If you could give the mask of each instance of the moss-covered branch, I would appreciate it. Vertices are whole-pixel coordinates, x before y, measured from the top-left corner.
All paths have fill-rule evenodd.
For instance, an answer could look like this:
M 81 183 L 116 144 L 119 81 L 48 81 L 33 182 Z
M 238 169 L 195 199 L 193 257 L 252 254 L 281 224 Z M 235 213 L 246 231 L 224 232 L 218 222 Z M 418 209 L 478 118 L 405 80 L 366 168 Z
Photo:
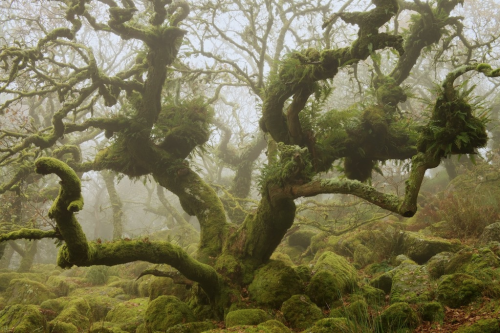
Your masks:
M 0 242 L 3 242 L 9 240 L 25 239 L 32 240 L 37 240 L 47 238 L 53 238 L 62 239 L 62 237 L 58 230 L 51 230 L 47 231 L 36 229 L 32 229 L 22 228 L 8 233 L 0 234 Z

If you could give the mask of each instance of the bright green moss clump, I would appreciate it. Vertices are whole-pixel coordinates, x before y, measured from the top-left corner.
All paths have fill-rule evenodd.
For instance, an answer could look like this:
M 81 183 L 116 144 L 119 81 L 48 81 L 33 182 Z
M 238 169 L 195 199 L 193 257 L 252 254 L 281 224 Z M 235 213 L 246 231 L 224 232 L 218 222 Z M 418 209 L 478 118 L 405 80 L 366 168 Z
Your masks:
M 8 288 L 6 292 L 8 299 L 7 304 L 40 304 L 44 301 L 48 299 L 55 298 L 55 295 L 44 285 L 38 282 L 25 279 L 13 279 L 10 283 Z
M 458 273 L 456 274 L 442 276 L 438 283 L 437 296 L 439 301 L 443 304 L 452 308 L 457 308 L 468 304 L 481 296 L 484 289 L 484 283 L 470 275 Z
M 148 303 L 148 298 L 137 298 L 121 303 L 117 305 L 108 312 L 105 318 L 105 321 L 118 324 L 122 330 L 131 332 L 135 332 L 138 326 L 144 322 L 144 317 Z
M 238 310 L 232 311 L 228 313 L 225 319 L 225 323 L 227 328 L 240 325 L 257 325 L 262 323 L 271 319 L 271 317 L 268 313 L 261 309 L 242 309 Z
M 457 333 L 496 333 L 500 331 L 500 320 L 498 319 L 484 319 L 478 321 L 470 326 L 463 326 L 456 331 L 454 332 Z
M 0 330 L 14 328 L 11 332 L 20 333 L 34 333 L 40 331 L 44 331 L 46 325 L 45 320 L 38 307 L 34 305 L 27 305 L 15 304 L 17 305 L 8 306 L 0 312 Z
M 414 310 L 407 304 L 409 303 L 401 302 L 392 305 L 383 312 L 378 319 L 379 319 L 381 327 L 383 332 L 394 332 L 399 329 L 406 328 L 412 329 L 416 328 L 420 324 L 420 320 L 415 310 Z
M 251 298 L 259 304 L 278 308 L 286 300 L 295 294 L 300 294 L 303 290 L 303 286 L 302 281 L 294 269 L 286 265 L 280 261 L 272 261 L 256 271 L 254 279 L 248 288 L 249 293 Z
M 171 296 L 160 296 L 149 303 L 145 315 L 145 327 L 150 331 L 162 331 L 181 323 L 193 322 L 197 320 L 188 305 L 181 301 L 177 297 Z
M 306 329 L 311 326 L 317 321 L 324 318 L 322 310 L 318 307 L 310 300 L 308 296 L 304 295 L 295 295 L 283 303 L 281 310 L 285 319 L 292 328 L 302 330 Z

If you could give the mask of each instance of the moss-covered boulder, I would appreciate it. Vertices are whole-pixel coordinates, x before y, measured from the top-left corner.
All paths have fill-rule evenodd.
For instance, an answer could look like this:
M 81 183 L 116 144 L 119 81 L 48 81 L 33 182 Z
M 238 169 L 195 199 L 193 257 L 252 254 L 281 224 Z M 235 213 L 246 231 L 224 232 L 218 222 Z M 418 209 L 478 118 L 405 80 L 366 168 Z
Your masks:
M 462 247 L 461 243 L 457 240 L 449 240 L 437 237 L 426 236 L 420 233 L 412 232 L 401 232 L 398 250 L 403 254 L 407 255 L 411 259 L 420 264 L 424 264 L 431 258 L 437 254 L 443 252 L 458 252 Z
M 354 333 L 359 331 L 359 327 L 357 325 L 345 318 L 326 318 L 316 322 L 313 326 L 307 329 L 307 333 L 333 333 L 337 332 L 348 333 Z
M 252 300 L 256 301 L 259 305 L 269 306 L 277 308 L 280 307 L 283 302 L 295 294 L 299 294 L 303 292 L 303 283 L 299 276 L 293 268 L 280 261 L 270 261 L 270 262 L 255 272 L 255 276 L 248 288 L 249 294 Z
M 205 322 L 194 322 L 175 325 L 169 328 L 164 332 L 166 333 L 199 333 L 211 330 L 216 328 L 216 326 L 213 322 L 207 321 L 203 321 Z
M 208 331 L 203 333 L 233 333 L 237 332 L 246 333 L 291 333 L 291 331 L 282 323 L 276 320 L 270 320 L 256 326 L 244 325 L 236 326 L 226 329 L 215 329 Z
M 85 287 L 85 280 L 81 278 L 71 277 L 57 275 L 55 276 L 50 276 L 47 280 L 45 284 L 50 288 L 53 293 L 59 297 L 66 296 L 72 291 L 78 288 Z
M 291 246 L 299 246 L 303 248 L 308 248 L 311 243 L 311 238 L 317 233 L 311 230 L 299 230 L 295 232 L 288 236 L 288 245 Z
M 271 257 L 270 259 L 273 260 L 277 261 L 281 261 L 285 264 L 289 266 L 294 266 L 294 263 L 288 254 L 283 253 L 279 252 L 274 252 Z
M 167 295 L 175 296 L 176 297 L 183 301 L 187 299 L 190 295 L 189 291 L 185 285 L 177 284 L 174 283 L 173 279 L 166 277 L 153 277 L 149 285 L 149 297 L 150 301 L 154 300 L 160 296 Z
M 433 279 L 437 279 L 446 273 L 446 268 L 454 254 L 455 253 L 449 252 L 443 252 L 436 255 L 429 259 L 426 265 L 429 276 Z
M 44 285 L 42 283 L 22 278 L 24 279 L 14 279 L 10 281 L 9 286 L 5 294 L 6 295 L 7 303 L 8 305 L 17 304 L 34 304 L 39 305 L 44 301 L 48 299 L 55 298 L 55 295 Z
M 18 304 L 14 305 L 8 306 L 0 312 L 0 331 L 19 333 L 33 333 L 39 331 L 44 332 L 46 325 L 45 318 L 41 313 L 39 307 L 34 305 L 25 305 Z
M 391 303 L 397 303 L 401 302 L 412 303 L 426 302 L 432 299 L 434 293 L 433 286 L 431 283 L 429 274 L 426 267 L 410 263 L 402 263 L 395 271 L 395 273 L 392 278 L 392 284 L 390 298 Z
M 444 309 L 441 303 L 434 301 L 433 302 L 429 302 L 421 303 L 418 309 L 419 312 L 422 319 L 422 320 L 430 322 L 437 322 L 442 323 L 444 319 L 445 315 Z
M 384 291 L 387 295 L 391 292 L 393 280 L 393 277 L 395 273 L 394 271 L 390 271 L 379 275 L 369 281 L 371 286 Z
M 118 304 L 109 311 L 104 320 L 113 323 L 117 323 L 122 330 L 129 332 L 135 332 L 138 326 L 144 322 L 144 318 L 147 307 L 149 301 L 148 298 L 136 298 Z
M 500 332 L 500 319 L 482 319 L 470 325 L 464 325 L 454 332 L 456 333 L 496 333 Z
M 416 328 L 420 324 L 420 320 L 417 313 L 409 304 L 404 302 L 395 303 L 383 311 L 379 317 L 378 316 L 378 321 L 383 332 L 395 332 L 401 329 L 406 329 L 404 328 L 412 329 Z
M 126 294 L 122 288 L 105 286 L 100 286 L 98 287 L 90 287 L 78 288 L 70 292 L 69 296 L 73 297 L 92 296 L 98 297 L 103 296 L 113 298 L 119 295 Z
M 182 323 L 187 323 L 197 321 L 192 311 L 187 304 L 181 301 L 177 297 L 171 296 L 160 296 L 149 303 L 145 315 L 145 327 L 150 331 L 163 331 L 175 325 Z
M 306 293 L 309 298 L 319 306 L 326 306 L 338 299 L 344 294 L 354 289 L 357 285 L 358 278 L 356 269 L 343 257 L 332 252 L 324 252 L 318 259 L 313 269 L 315 273 L 306 289 Z
M 261 309 L 242 309 L 238 310 L 232 311 L 227 314 L 225 319 L 225 323 L 226 327 L 230 327 L 242 325 L 257 325 L 272 319 L 270 315 L 265 311 Z
M 283 303 L 281 310 L 285 319 L 291 328 L 303 330 L 311 326 L 317 321 L 324 318 L 322 310 L 311 301 L 308 296 L 304 295 L 295 295 Z
M 491 242 L 500 242 L 500 222 L 495 222 L 495 223 L 488 225 L 484 230 L 480 236 L 478 240 L 478 244 L 483 245 L 485 245 Z
M 437 291 L 437 299 L 443 304 L 451 308 L 458 308 L 461 306 L 467 305 L 481 296 L 484 289 L 484 283 L 470 275 L 459 273 L 449 275 L 444 275 L 439 279 Z
M 354 264 L 357 268 L 362 268 L 366 266 L 375 262 L 380 259 L 380 255 L 376 252 L 371 250 L 363 244 L 360 244 L 356 246 L 353 256 Z
M 385 300 L 385 293 L 382 289 L 376 288 L 370 285 L 362 285 L 359 290 L 359 292 L 370 306 L 377 306 L 382 304 Z
M 57 317 L 49 323 L 49 331 L 54 332 L 71 332 L 73 328 L 69 325 L 71 325 L 77 329 L 75 332 L 78 332 L 78 330 L 86 330 L 90 328 L 90 323 L 92 322 L 92 318 L 91 309 L 89 304 L 86 299 L 80 298 L 75 298 L 69 302 Z
M 119 279 L 109 283 L 107 286 L 111 287 L 120 288 L 128 295 L 133 296 L 140 296 L 139 289 L 139 283 L 134 279 L 135 280 L 127 279 Z M 150 291 L 146 291 L 143 293 L 148 294 L 149 292 Z M 147 297 L 150 295 L 144 295 L 141 297 Z M 148 284 L 148 289 L 149 287 L 149 282 Z
M 0 273 L 0 292 L 4 291 L 9 287 L 11 280 L 16 279 L 28 279 L 32 281 L 40 282 L 42 283 L 46 281 L 47 277 L 46 275 L 38 273 L 22 273 L 10 272 L 6 272 L 4 273 Z

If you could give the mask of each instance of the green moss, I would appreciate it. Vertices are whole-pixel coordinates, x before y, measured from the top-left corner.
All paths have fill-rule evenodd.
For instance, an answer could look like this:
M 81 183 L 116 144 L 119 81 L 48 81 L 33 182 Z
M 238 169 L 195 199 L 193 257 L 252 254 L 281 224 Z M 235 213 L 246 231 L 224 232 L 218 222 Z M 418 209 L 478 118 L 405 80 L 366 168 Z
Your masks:
M 298 230 L 290 235 L 288 238 L 288 244 L 291 246 L 300 246 L 304 248 L 310 247 L 309 246 L 311 242 L 311 238 L 316 234 L 314 231 L 308 230 Z
M 401 246 L 400 251 L 416 262 L 422 264 L 426 262 L 435 255 L 442 252 L 456 252 L 462 248 L 461 243 L 457 240 L 448 240 L 437 237 L 429 237 L 418 233 L 410 232 L 405 232 L 400 241 Z
M 316 322 L 316 323 L 306 331 L 309 333 L 329 333 L 334 332 L 353 333 L 358 331 L 360 329 L 353 323 L 345 318 L 326 318 Z
M 6 292 L 7 304 L 40 304 L 44 301 L 48 299 L 55 298 L 55 295 L 44 285 L 38 282 L 25 279 L 14 279 L 10 281 L 9 287 Z
M 434 256 L 427 262 L 426 266 L 428 271 L 431 278 L 436 279 L 440 277 L 445 274 L 445 270 L 450 260 L 453 255 L 453 253 L 449 252 L 443 252 Z
M 359 292 L 360 292 L 362 296 L 366 299 L 367 303 L 372 306 L 377 306 L 383 304 L 385 301 L 385 293 L 383 290 L 373 287 L 369 285 L 362 285 Z
M 50 323 L 50 327 L 56 331 L 66 332 L 62 328 L 70 330 L 67 326 L 70 324 L 79 329 L 88 329 L 90 326 L 92 315 L 90 306 L 87 300 L 80 298 L 76 298 L 69 302 L 58 316 Z M 57 326 L 60 326 L 60 329 L 56 329 Z
M 79 288 L 74 290 L 69 293 L 69 296 L 78 297 L 91 295 L 92 296 L 105 296 L 110 297 L 112 298 L 125 293 L 122 288 L 111 287 L 107 286 L 104 286 L 100 287 L 91 287 Z
M 419 312 L 423 321 L 436 322 L 442 323 L 444 319 L 445 315 L 444 309 L 442 305 L 438 302 L 433 301 L 435 302 L 431 302 L 423 303 L 419 306 Z
M 306 289 L 306 294 L 319 306 L 325 306 L 340 298 L 344 294 L 354 289 L 357 285 L 358 278 L 356 269 L 344 258 L 332 252 L 324 252 L 318 259 L 313 269 L 315 273 Z
M 484 289 L 484 284 L 479 280 L 470 275 L 459 273 L 449 275 L 445 275 L 441 277 L 438 284 L 437 295 L 439 301 L 443 304 L 452 308 L 457 308 L 461 306 L 467 305 L 481 296 Z
M 22 273 L 10 272 L 6 272 L 4 273 L 0 273 L 0 292 L 4 291 L 9 287 L 11 280 L 16 279 L 21 279 L 25 278 L 30 280 L 32 281 L 41 282 L 41 283 L 45 282 L 47 278 L 46 275 L 37 273 Z
M 118 324 L 122 330 L 129 332 L 134 332 L 138 326 L 144 322 L 144 317 L 148 303 L 148 298 L 137 298 L 118 304 L 109 311 L 105 317 L 105 321 Z
M 95 266 L 91 266 L 87 271 L 85 278 L 87 281 L 93 285 L 102 285 L 106 283 L 108 279 L 109 271 L 109 266 L 97 265 Z
M 420 321 L 416 311 L 411 308 L 407 303 L 402 302 L 400 303 L 396 303 L 384 310 L 378 319 L 379 322 L 384 333 L 385 332 L 394 332 L 400 329 L 406 328 L 413 329 L 419 325 Z
M 465 326 L 465 325 L 456 330 L 455 333 L 494 333 L 499 332 L 500 323 L 500 319 L 482 319 L 469 326 Z
M 278 252 L 274 252 L 270 259 L 272 260 L 279 261 L 280 261 L 289 266 L 294 266 L 294 262 L 291 259 L 289 255 L 284 253 Z
M 236 326 L 226 329 L 216 329 L 204 332 L 205 333 L 227 333 L 234 332 L 257 333 L 289 333 L 291 332 L 285 325 L 280 322 L 276 320 L 270 320 L 256 326 L 252 326 L 246 325 Z
M 80 287 L 85 284 L 85 280 L 81 278 L 60 276 L 50 276 L 47 280 L 46 285 L 59 297 L 63 296 L 67 296 L 70 292 Z
M 322 310 L 318 307 L 310 300 L 308 296 L 304 295 L 295 295 L 283 303 L 281 310 L 285 319 L 291 328 L 302 330 L 306 329 L 311 326 L 317 321 L 324 318 Z
M 145 327 L 151 331 L 157 331 L 164 330 L 178 324 L 196 321 L 194 314 L 188 306 L 177 298 L 173 296 L 160 296 L 154 300 L 148 305 L 145 316 Z
M 227 328 L 235 326 L 244 325 L 257 325 L 262 323 L 271 319 L 271 317 L 268 313 L 261 309 L 243 309 L 239 310 L 235 310 L 230 312 L 226 315 L 225 322 Z
M 214 323 L 207 321 L 204 322 L 195 322 L 175 325 L 169 328 L 164 332 L 167 333 L 199 333 L 211 330 L 217 327 Z
M 392 288 L 393 278 L 394 272 L 386 272 L 374 278 L 370 281 L 370 285 L 374 287 L 382 290 L 387 294 L 389 294 Z
M 294 269 L 286 265 L 280 261 L 272 261 L 256 271 L 254 278 L 248 289 L 251 299 L 255 300 L 258 304 L 279 308 L 283 302 L 295 294 L 300 294 L 303 290 L 303 286 L 302 281 Z
M 176 297 L 183 301 L 187 299 L 190 295 L 189 291 L 185 285 L 175 284 L 171 278 L 163 277 L 153 277 L 149 286 L 149 297 L 150 301 L 151 301 L 163 295 L 171 295 Z
M 9 330 L 14 329 L 10 332 L 21 333 L 27 333 L 42 332 L 45 330 L 46 324 L 45 319 L 36 305 L 25 305 L 17 304 L 15 305 L 8 306 L 0 312 L 0 327 L 3 331 L 4 327 Z
M 403 264 L 397 268 L 392 280 L 391 295 L 391 303 L 403 302 L 410 303 L 416 303 L 429 301 L 433 298 L 434 292 L 433 287 L 430 281 L 430 277 L 426 267 L 413 264 Z

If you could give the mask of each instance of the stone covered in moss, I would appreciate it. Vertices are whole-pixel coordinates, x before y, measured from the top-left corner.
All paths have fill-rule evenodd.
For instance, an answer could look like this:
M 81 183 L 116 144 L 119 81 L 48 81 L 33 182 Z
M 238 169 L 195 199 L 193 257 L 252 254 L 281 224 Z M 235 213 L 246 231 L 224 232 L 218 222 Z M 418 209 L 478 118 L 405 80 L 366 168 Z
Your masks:
M 294 266 L 294 263 L 288 254 L 283 253 L 279 252 L 274 252 L 270 258 L 271 260 L 280 261 L 289 266 Z
M 500 242 L 500 222 L 496 222 L 487 226 L 482 233 L 479 238 L 478 243 L 482 245 L 485 245 L 491 242 Z
M 161 296 L 150 302 L 147 308 L 145 316 L 145 327 L 151 331 L 161 331 L 181 323 L 195 322 L 196 319 L 193 313 L 186 303 L 180 301 L 177 297 L 171 296 Z
M 237 332 L 252 333 L 290 333 L 291 331 L 282 323 L 276 320 L 270 320 L 256 326 L 244 325 L 236 326 L 226 329 L 214 329 L 203 333 L 227 333 L 231 332 L 233 333 Z
M 307 329 L 307 333 L 331 333 L 336 332 L 349 333 L 353 333 L 358 332 L 359 328 L 352 322 L 345 318 L 326 318 L 316 322 L 313 326 Z
M 340 298 L 344 294 L 351 291 L 357 284 L 358 277 L 356 269 L 344 258 L 332 252 L 324 252 L 318 259 L 313 269 L 315 273 L 306 289 L 306 293 L 310 298 L 314 302 L 319 306 L 325 306 Z
M 74 297 L 78 297 L 92 295 L 97 297 L 100 296 L 105 296 L 113 298 L 117 296 L 125 293 L 123 289 L 115 287 L 103 286 L 99 286 L 101 287 L 91 287 L 79 288 L 74 290 L 70 292 L 69 296 Z
M 370 285 L 374 287 L 382 290 L 387 294 L 389 294 L 392 288 L 393 278 L 395 271 L 391 271 L 382 274 L 370 280 Z
M 432 257 L 441 252 L 456 252 L 461 249 L 462 246 L 458 240 L 447 240 L 442 238 L 425 236 L 422 234 L 414 232 L 405 232 L 401 234 L 401 238 L 399 242 L 400 246 L 399 251 L 407 256 L 411 259 L 420 264 L 424 264 L 426 262 Z
M 73 277 L 69 277 L 57 275 L 58 276 L 50 276 L 47 280 L 46 285 L 59 297 L 66 296 L 72 291 L 85 285 L 85 280 L 80 278 Z
M 6 292 L 7 304 L 35 304 L 37 305 L 48 299 L 55 298 L 55 295 L 44 285 L 38 282 L 26 279 L 12 279 Z
M 428 302 L 420 304 L 419 310 L 422 320 L 430 322 L 437 322 L 442 323 L 444 319 L 445 315 L 444 309 L 441 303 L 437 302 L 433 301 L 435 302 Z
M 469 326 L 463 326 L 454 332 L 456 333 L 496 333 L 500 332 L 500 319 L 483 319 L 476 322 Z
M 227 314 L 225 319 L 225 323 L 226 327 L 230 327 L 242 325 L 257 325 L 272 319 L 268 313 L 261 309 L 243 309 L 239 310 L 232 311 Z
M 6 331 L 16 333 L 33 333 L 41 330 L 44 331 L 46 326 L 45 319 L 41 313 L 39 307 L 34 305 L 25 305 L 18 304 L 14 305 L 8 306 L 0 312 L 0 330 L 6 329 Z
M 416 311 L 411 308 L 409 304 L 404 302 L 395 303 L 383 311 L 381 315 L 377 317 L 383 332 L 390 332 L 395 331 L 406 328 L 413 329 L 419 325 L 420 321 Z
M 294 269 L 286 265 L 280 261 L 270 261 L 270 262 L 255 272 L 255 276 L 248 289 L 251 299 L 255 300 L 258 304 L 275 307 L 276 308 L 280 307 L 282 303 L 293 295 L 302 293 L 303 289 L 303 283 L 299 276 Z
M 443 304 L 452 308 L 457 308 L 461 306 L 467 305 L 481 296 L 484 289 L 484 284 L 479 280 L 470 275 L 459 273 L 449 275 L 445 275 L 441 277 L 438 284 L 437 295 L 439 301 Z
M 391 303 L 405 302 L 410 303 L 416 303 L 430 301 L 433 297 L 433 287 L 430 281 L 430 278 L 426 267 L 409 263 L 404 263 L 395 270 L 395 273 L 392 279 L 391 296 Z
M 378 288 L 373 287 L 369 285 L 362 285 L 359 291 L 364 298 L 367 302 L 370 305 L 374 306 L 382 304 L 385 300 L 385 292 L 382 290 Z
M 22 278 L 29 279 L 29 280 L 44 283 L 47 277 L 45 275 L 37 273 L 20 273 L 10 272 L 6 272 L 4 273 L 0 273 L 0 292 L 4 291 L 9 287 L 11 280 L 16 279 L 24 279 Z
M 353 256 L 354 264 L 357 268 L 362 268 L 377 261 L 379 258 L 380 254 L 377 253 L 370 250 L 369 248 L 362 244 L 360 244 L 356 246 Z
M 202 322 L 194 322 L 174 325 L 166 330 L 165 333 L 199 333 L 214 329 L 217 328 L 215 324 L 209 321 L 206 321 Z
M 56 331 L 64 332 L 71 329 L 68 325 L 73 325 L 76 329 L 85 330 L 90 328 L 90 324 L 92 319 L 91 309 L 88 301 L 82 298 L 75 298 L 68 303 L 62 311 L 55 319 L 50 322 L 50 329 Z M 59 324 L 64 322 L 64 325 Z
M 293 246 L 299 246 L 303 248 L 308 248 L 311 243 L 311 238 L 316 234 L 314 231 L 310 230 L 298 230 L 290 235 L 288 238 L 288 245 Z
M 106 286 L 110 287 L 121 288 L 127 295 L 134 296 L 141 296 L 139 292 L 139 283 L 135 280 L 121 279 L 119 279 L 112 282 L 111 282 Z M 150 295 L 144 295 L 141 297 L 147 297 Z M 148 293 L 147 291 L 144 293 Z
M 150 301 L 151 301 L 162 295 L 169 295 L 174 296 L 178 298 L 183 301 L 187 299 L 190 295 L 189 291 L 185 285 L 175 284 L 171 278 L 165 277 L 153 277 L 149 285 L 149 297 Z
M 144 318 L 146 310 L 148 303 L 148 298 L 138 298 L 127 301 L 118 304 L 107 313 L 105 320 L 110 322 L 119 324 L 120 328 L 125 331 L 130 332 L 134 332 L 138 326 L 144 322 Z
M 295 295 L 283 303 L 281 310 L 285 319 L 291 328 L 303 330 L 311 326 L 317 321 L 324 318 L 322 310 L 318 307 L 310 300 L 308 296 L 304 295 Z
M 436 255 L 429 259 L 429 260 L 426 264 L 427 269 L 431 278 L 436 279 L 440 277 L 446 273 L 446 267 L 453 256 L 454 254 L 450 252 L 443 252 Z

